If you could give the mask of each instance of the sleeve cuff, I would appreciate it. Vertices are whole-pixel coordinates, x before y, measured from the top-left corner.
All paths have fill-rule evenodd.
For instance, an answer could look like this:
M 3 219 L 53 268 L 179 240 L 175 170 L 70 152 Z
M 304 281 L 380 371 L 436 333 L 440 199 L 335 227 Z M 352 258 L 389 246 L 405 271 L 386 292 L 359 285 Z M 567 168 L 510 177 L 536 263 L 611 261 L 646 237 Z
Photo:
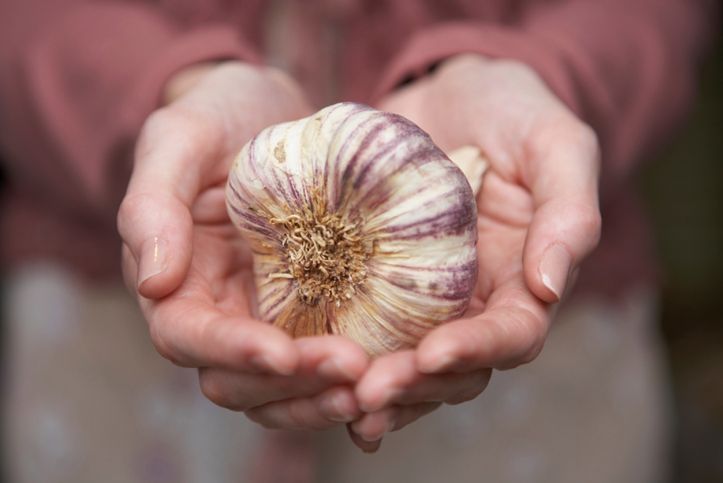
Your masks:
M 233 29 L 222 25 L 211 25 L 181 34 L 155 53 L 152 61 L 147 63 L 148 68 L 138 77 L 130 88 L 118 112 L 116 131 L 111 137 L 131 146 L 148 116 L 162 105 L 164 87 L 169 79 L 177 72 L 191 65 L 206 62 L 236 60 L 260 65 L 262 59 L 253 48 L 246 44 Z M 86 184 L 91 187 L 103 187 L 101 191 L 111 193 L 110 200 L 105 201 L 112 206 L 116 205 L 126 186 L 116 186 L 117 173 L 123 173 L 122 180 L 131 171 L 128 163 L 132 162 L 130 156 L 122 156 L 98 166 L 99 171 L 94 172 L 90 170 L 84 175 L 94 179 L 87 179 Z M 93 193 L 97 198 L 101 193 Z M 111 188 L 105 188 L 110 184 Z
M 257 64 L 261 63 L 262 59 L 255 50 L 244 42 L 233 29 L 223 25 L 210 25 L 183 34 L 157 53 L 155 61 L 150 63 L 150 68 L 140 76 L 128 95 L 122 114 L 126 129 L 136 130 L 146 117 L 161 104 L 164 86 L 175 73 L 189 66 L 204 62 L 236 60 Z
M 529 32 L 477 22 L 455 22 L 441 24 L 424 30 L 412 37 L 395 58 L 389 64 L 372 96 L 375 103 L 408 80 L 423 76 L 436 64 L 452 56 L 465 53 L 475 53 L 494 58 L 502 58 L 520 61 L 533 68 L 542 78 L 556 95 L 574 111 L 579 113 L 581 108 L 569 70 L 561 56 L 555 53 L 555 49 Z

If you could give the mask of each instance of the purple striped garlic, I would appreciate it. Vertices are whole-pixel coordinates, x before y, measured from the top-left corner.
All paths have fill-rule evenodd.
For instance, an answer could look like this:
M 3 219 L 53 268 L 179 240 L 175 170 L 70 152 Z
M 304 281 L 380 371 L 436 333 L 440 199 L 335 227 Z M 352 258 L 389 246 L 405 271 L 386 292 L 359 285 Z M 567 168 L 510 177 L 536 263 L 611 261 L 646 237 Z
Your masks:
M 477 276 L 477 240 L 475 195 L 463 172 L 436 146 L 425 132 L 403 117 L 352 103 L 341 103 L 327 107 L 310 117 L 269 127 L 248 142 L 237 157 L 230 172 L 226 194 L 229 216 L 249 244 L 253 253 L 259 317 L 279 327 L 295 337 L 329 334 L 345 335 L 359 343 L 372 356 L 414 346 L 429 331 L 443 322 L 460 317 L 468 306 Z M 477 149 L 465 148 L 460 156 L 478 181 L 484 168 Z

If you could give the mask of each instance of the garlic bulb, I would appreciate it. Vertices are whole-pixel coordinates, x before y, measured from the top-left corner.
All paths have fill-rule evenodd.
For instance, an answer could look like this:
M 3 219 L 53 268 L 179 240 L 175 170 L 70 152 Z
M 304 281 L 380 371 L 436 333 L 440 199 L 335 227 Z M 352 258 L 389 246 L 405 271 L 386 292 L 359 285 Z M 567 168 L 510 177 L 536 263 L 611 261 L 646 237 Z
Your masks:
M 439 324 L 461 316 L 467 307 L 477 278 L 476 242 L 477 238 L 475 194 L 461 170 L 436 147 L 427 134 L 405 118 L 357 104 L 343 103 L 330 106 L 307 118 L 269 127 L 248 142 L 234 161 L 227 185 L 227 206 L 231 219 L 252 247 L 259 315 L 295 337 L 338 333 L 354 339 L 373 356 L 415 345 L 427 332 Z M 482 163 L 477 162 L 474 171 L 481 180 Z M 469 165 L 470 152 L 463 155 Z

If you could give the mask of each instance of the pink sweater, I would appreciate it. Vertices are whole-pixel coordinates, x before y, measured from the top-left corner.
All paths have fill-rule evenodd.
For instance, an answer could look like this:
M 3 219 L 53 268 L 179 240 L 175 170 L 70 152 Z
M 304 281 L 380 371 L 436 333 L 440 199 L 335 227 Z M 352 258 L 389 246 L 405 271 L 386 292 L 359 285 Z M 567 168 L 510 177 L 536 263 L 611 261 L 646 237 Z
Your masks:
M 558 96 L 597 131 L 603 148 L 603 240 L 581 284 L 622 288 L 651 277 L 650 251 L 644 220 L 634 201 L 630 184 L 636 163 L 667 139 L 685 115 L 694 93 L 696 65 L 711 32 L 715 1 L 693 0 L 459 0 L 442 2 L 433 0 L 290 0 L 271 12 L 264 1 L 184 0 L 133 1 L 3 0 L 0 5 L 0 148 L 7 180 L 0 208 L 0 255 L 4 268 L 32 259 L 53 258 L 96 276 L 118 274 L 119 240 L 115 230 L 115 213 L 130 171 L 134 140 L 146 116 L 158 106 L 162 85 L 176 70 L 200 61 L 227 59 L 277 63 L 292 74 L 319 105 L 343 99 L 372 102 L 405 80 L 424 73 L 433 63 L 457 53 L 476 52 L 492 57 L 517 59 L 533 66 Z

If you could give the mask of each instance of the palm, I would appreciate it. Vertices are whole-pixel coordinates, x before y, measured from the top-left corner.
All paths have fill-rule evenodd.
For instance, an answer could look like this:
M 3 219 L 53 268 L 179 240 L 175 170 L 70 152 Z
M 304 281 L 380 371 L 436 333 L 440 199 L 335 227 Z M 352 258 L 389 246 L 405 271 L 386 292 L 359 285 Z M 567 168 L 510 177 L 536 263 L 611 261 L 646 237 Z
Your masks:
M 472 317 L 484 311 L 500 289 L 512 283 L 516 285 L 524 278 L 522 263 L 523 250 L 528 228 L 534 214 L 533 198 L 528 188 L 521 182 L 525 177 L 522 167 L 526 160 L 514 155 L 520 150 L 516 143 L 524 136 L 518 127 L 528 125 L 529 111 L 524 101 L 505 103 L 504 109 L 496 109 L 494 115 L 495 122 L 490 129 L 480 132 L 479 127 L 483 122 L 490 103 L 494 103 L 501 92 L 497 90 L 486 101 L 478 88 L 472 93 L 458 92 L 462 84 L 454 86 L 457 90 L 454 96 L 441 96 L 439 82 L 424 80 L 404 89 L 385 101 L 380 108 L 396 112 L 409 118 L 429 133 L 435 143 L 448 153 L 464 145 L 479 145 L 489 165 L 485 173 L 482 188 L 477 197 L 478 213 L 478 281 L 467 316 Z M 503 152 L 503 156 L 488 156 L 488 147 Z M 459 99 L 463 102 L 457 105 L 449 100 Z M 473 124 L 469 119 L 479 120 Z M 470 103 L 469 98 L 476 100 Z
M 492 167 L 486 175 L 485 184 L 479 197 L 478 216 L 478 282 L 471 302 L 468 316 L 473 316 L 482 311 L 494 296 L 495 292 L 513 279 L 522 277 L 522 253 L 528 225 L 533 213 L 523 208 L 513 208 L 527 197 L 523 190 L 499 178 Z
M 308 109 L 291 81 L 269 71 L 233 63 L 213 69 L 198 85 L 148 120 L 141 136 L 133 176 L 117 220 L 124 240 L 124 271 L 130 286 L 137 287 L 153 341 L 160 353 L 178 364 L 202 368 L 200 379 L 204 395 L 221 406 L 244 410 L 254 419 L 272 427 L 324 427 L 357 418 L 360 410 L 371 412 L 353 425 L 356 433 L 368 436 L 386 432 L 395 413 L 397 429 L 439 406 L 439 401 L 460 402 L 473 398 L 485 387 L 492 367 L 509 367 L 531 359 L 540 349 L 549 321 L 548 302 L 556 301 L 565 285 L 561 275 L 557 292 L 546 284 L 540 261 L 552 243 L 568 248 L 573 258 L 556 262 L 562 269 L 575 264 L 594 247 L 599 231 L 597 211 L 597 162 L 594 136 L 557 100 L 531 70 L 511 63 L 464 58 L 449 60 L 432 79 L 422 80 L 390 97 L 380 108 L 407 116 L 429 132 L 436 143 L 447 152 L 460 146 L 477 145 L 487 154 L 490 165 L 478 203 L 479 277 L 469 316 L 433 330 L 416 349 L 377 358 L 371 365 L 361 349 L 346 339 L 331 337 L 292 340 L 279 329 L 254 319 L 255 294 L 250 251 L 227 220 L 223 189 L 229 159 L 243 140 L 269 124 L 302 116 Z M 357 382 L 353 395 L 348 385 Z
M 220 225 L 197 225 L 194 229 L 194 255 L 187 278 L 182 286 L 170 297 L 182 297 L 201 305 L 214 309 L 228 316 L 237 316 L 250 317 L 253 312 L 253 278 L 250 249 L 239 237 L 236 230 L 228 222 Z

